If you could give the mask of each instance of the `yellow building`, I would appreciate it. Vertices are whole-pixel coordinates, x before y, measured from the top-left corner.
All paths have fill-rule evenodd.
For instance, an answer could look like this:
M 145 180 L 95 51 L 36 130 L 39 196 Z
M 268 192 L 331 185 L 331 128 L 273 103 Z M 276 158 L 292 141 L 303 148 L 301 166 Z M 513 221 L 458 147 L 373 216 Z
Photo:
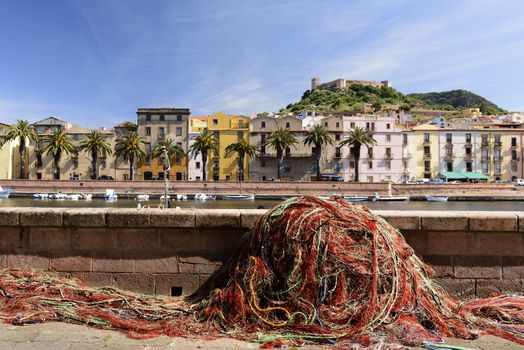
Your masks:
M 403 133 L 403 145 L 405 150 L 403 155 L 404 161 L 405 177 L 409 179 L 436 178 L 439 173 L 440 152 L 439 147 L 439 134 L 441 129 L 434 125 L 425 124 L 414 127 L 410 130 Z
M 11 141 L 5 143 L 0 149 L 0 179 L 11 179 L 16 178 L 19 173 L 19 167 L 18 142 L 16 141 Z M 0 136 L 5 133 L 6 129 L 10 126 L 8 124 L 0 123 Z M 3 141 L 4 140 L 0 139 L 0 146 Z
M 235 143 L 242 139 L 249 141 L 249 124 L 250 118 L 246 116 L 236 115 L 230 115 L 220 112 L 208 116 L 208 130 L 212 131 L 219 142 L 220 151 L 218 157 L 213 158 L 208 164 L 208 169 L 209 179 L 215 181 L 224 180 L 228 181 L 233 180 L 237 181 L 239 178 L 238 159 L 238 155 L 234 153 L 225 156 L 225 150 L 228 145 Z M 245 156 L 243 168 L 244 179 L 248 178 L 249 171 L 248 167 L 249 159 Z
M 479 108 L 466 108 L 468 109 L 464 109 L 460 110 L 460 115 L 463 117 L 478 117 L 482 115 L 482 114 Z

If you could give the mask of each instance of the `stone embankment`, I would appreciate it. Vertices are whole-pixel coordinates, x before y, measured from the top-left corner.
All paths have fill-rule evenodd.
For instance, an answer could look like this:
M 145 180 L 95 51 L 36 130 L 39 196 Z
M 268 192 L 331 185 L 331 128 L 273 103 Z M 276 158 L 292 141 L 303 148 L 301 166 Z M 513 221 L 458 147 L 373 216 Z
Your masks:
M 99 209 L 2 208 L 0 212 L 0 268 L 35 268 L 59 272 L 67 276 L 78 277 L 95 287 L 108 285 L 151 294 L 179 295 L 192 293 L 225 261 L 234 254 L 244 232 L 251 227 L 264 210 Z M 463 297 L 484 296 L 494 292 L 524 292 L 524 212 L 435 212 L 413 211 L 375 211 L 401 231 L 416 253 L 434 268 L 436 279 L 450 290 Z
M 371 196 L 377 193 L 384 196 L 390 192 L 395 195 L 423 196 L 428 195 L 442 195 L 460 197 L 467 199 L 467 197 L 478 197 L 510 199 L 524 199 L 524 187 L 517 187 L 512 184 L 448 184 L 444 185 L 426 184 L 402 184 L 372 183 L 326 182 L 245 182 L 241 184 L 237 182 L 201 182 L 176 181 L 168 183 L 169 193 L 174 194 L 186 194 L 205 193 L 219 195 L 245 193 L 251 193 L 257 196 L 291 196 L 312 194 L 323 195 L 341 194 L 346 195 L 360 195 Z M 58 192 L 75 193 L 82 192 L 102 195 L 107 188 L 115 189 L 118 194 L 133 194 L 144 193 L 152 195 L 161 195 L 164 191 L 164 181 L 109 181 L 29 180 L 1 180 L 0 185 L 14 189 L 13 196 L 28 195 L 35 193 L 54 193 Z

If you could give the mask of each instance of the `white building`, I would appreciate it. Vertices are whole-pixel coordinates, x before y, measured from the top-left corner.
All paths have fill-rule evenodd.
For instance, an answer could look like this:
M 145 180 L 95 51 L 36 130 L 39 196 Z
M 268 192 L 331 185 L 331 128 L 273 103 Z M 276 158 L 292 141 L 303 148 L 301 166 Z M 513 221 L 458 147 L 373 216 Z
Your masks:
M 207 129 L 208 123 L 208 116 L 193 116 L 189 117 L 188 144 L 188 151 L 194 143 L 197 136 L 203 131 Z M 195 156 L 195 154 L 189 153 L 188 158 L 188 181 L 202 181 L 203 168 L 202 155 L 200 152 Z

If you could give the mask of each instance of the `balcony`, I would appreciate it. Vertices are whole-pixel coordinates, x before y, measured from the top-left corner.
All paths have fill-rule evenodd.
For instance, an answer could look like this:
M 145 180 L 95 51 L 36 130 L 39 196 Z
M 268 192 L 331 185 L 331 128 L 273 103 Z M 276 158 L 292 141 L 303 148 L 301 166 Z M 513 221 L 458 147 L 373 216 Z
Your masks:
M 489 147 L 490 145 L 490 144 L 489 140 L 485 139 L 484 138 L 481 142 L 481 146 L 484 147 Z
M 516 149 L 519 147 L 517 145 L 513 145 L 512 143 L 511 148 L 512 149 Z
M 165 138 L 165 134 L 158 134 L 157 137 L 157 139 L 164 139 Z
M 467 152 L 464 156 L 465 159 L 470 160 L 473 158 L 473 154 L 471 153 L 468 154 Z
M 334 158 L 337 159 L 338 159 L 342 158 L 342 154 L 340 153 L 335 153 Z
M 472 145 L 471 140 L 466 140 L 465 144 L 465 148 L 472 148 Z
M 446 153 L 444 157 L 445 160 L 453 160 L 455 158 L 455 154 L 453 153 Z
M 430 145 L 431 143 L 432 142 L 428 139 L 424 139 L 423 141 L 423 145 L 426 146 Z
M 425 153 L 423 157 L 425 161 L 426 160 L 430 160 L 431 158 L 431 154 L 429 153 Z
M 393 159 L 393 157 L 391 153 L 387 153 L 384 155 L 384 159 L 389 160 Z
M 495 141 L 494 143 L 494 147 L 497 148 L 501 148 L 502 146 L 502 142 L 500 141 Z

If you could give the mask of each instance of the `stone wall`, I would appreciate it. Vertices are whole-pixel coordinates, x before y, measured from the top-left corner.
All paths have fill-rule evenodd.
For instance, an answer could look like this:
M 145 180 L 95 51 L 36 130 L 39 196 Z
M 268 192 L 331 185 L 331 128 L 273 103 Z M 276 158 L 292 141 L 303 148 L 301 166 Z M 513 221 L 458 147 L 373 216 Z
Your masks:
M 218 210 L 96 209 L 0 208 L 0 267 L 19 268 L 30 267 L 59 272 L 65 275 L 82 278 L 91 286 L 110 285 L 151 294 L 188 294 L 194 291 L 225 261 L 233 255 L 243 234 L 265 210 Z M 387 211 L 375 211 L 404 233 L 408 242 L 421 257 L 435 269 L 437 279 L 450 290 L 464 296 L 485 295 L 494 292 L 522 292 L 524 276 L 524 213 Z

